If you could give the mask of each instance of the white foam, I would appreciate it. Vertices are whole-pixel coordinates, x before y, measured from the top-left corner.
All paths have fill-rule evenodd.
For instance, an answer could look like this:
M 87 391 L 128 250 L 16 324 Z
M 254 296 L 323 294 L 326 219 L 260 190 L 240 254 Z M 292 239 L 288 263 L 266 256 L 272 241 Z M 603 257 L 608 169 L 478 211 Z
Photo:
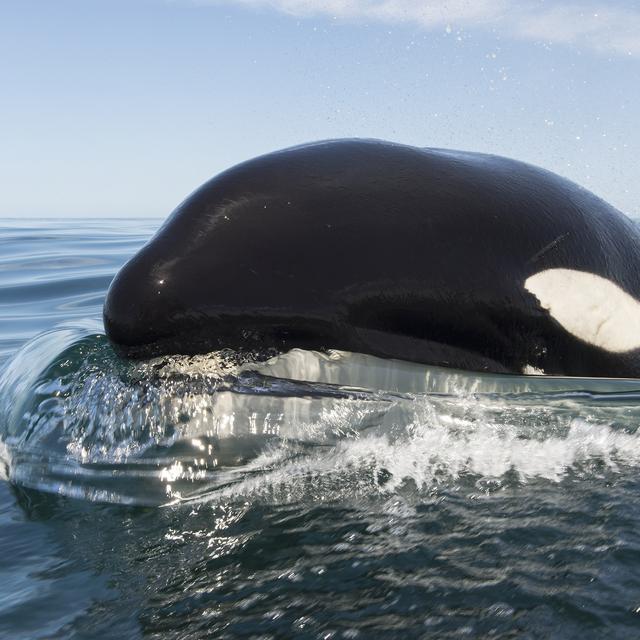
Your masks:
M 283 458 L 281 448 L 272 460 L 269 455 L 262 456 L 263 473 L 245 477 L 235 484 L 199 499 L 214 500 L 253 496 L 291 500 L 311 493 L 315 500 L 332 500 L 349 495 L 378 493 L 391 494 L 409 486 L 421 493 L 468 478 L 481 485 L 492 479 L 500 486 L 505 480 L 525 483 L 533 479 L 543 479 L 553 482 L 560 482 L 569 471 L 595 464 L 598 470 L 618 471 L 621 465 L 636 466 L 640 461 L 640 435 L 583 417 L 576 417 L 570 412 L 558 414 L 549 422 L 549 409 L 504 405 L 499 407 L 507 413 L 500 421 L 493 420 L 500 412 L 472 398 L 461 398 L 449 405 L 422 399 L 415 402 L 412 419 L 401 432 L 393 433 L 388 429 L 362 437 L 346 440 L 311 455 Z

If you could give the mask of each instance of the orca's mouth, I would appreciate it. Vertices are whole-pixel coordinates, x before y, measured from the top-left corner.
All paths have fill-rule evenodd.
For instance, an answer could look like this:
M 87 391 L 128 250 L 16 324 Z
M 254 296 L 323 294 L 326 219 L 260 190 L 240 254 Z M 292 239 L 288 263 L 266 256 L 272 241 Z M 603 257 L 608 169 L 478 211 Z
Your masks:
M 137 319 L 127 316 L 121 324 L 111 313 L 113 306 L 106 303 L 105 307 L 104 320 L 105 331 L 116 353 L 127 358 L 136 359 L 148 359 L 161 356 L 174 355 L 190 356 L 225 350 L 252 354 L 259 358 L 263 356 L 269 357 L 296 347 L 304 349 L 326 349 L 340 346 L 338 339 L 327 331 L 325 326 L 319 326 L 316 322 L 287 324 L 281 319 L 247 315 L 227 315 L 186 313 L 166 314 L 162 323 L 141 316 Z

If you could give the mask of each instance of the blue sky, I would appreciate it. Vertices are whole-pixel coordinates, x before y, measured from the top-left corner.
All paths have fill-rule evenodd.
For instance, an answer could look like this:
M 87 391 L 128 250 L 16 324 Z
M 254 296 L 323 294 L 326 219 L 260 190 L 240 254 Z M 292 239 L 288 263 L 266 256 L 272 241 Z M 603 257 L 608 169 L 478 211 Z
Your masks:
M 583 184 L 631 215 L 640 216 L 640 107 L 640 4 L 625 1 L 589 2 L 488 0 L 433 2 L 407 0 L 1 0 L 0 19 L 0 216 L 165 216 L 197 185 L 234 163 L 271 150 L 318 139 L 353 136 L 382 138 L 418 145 L 485 151 L 514 157 L 549 168 Z

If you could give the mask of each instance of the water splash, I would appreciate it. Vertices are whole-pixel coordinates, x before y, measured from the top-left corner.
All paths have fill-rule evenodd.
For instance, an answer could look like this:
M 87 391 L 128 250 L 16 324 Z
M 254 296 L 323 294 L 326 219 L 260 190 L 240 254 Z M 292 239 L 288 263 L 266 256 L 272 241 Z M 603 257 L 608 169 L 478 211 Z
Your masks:
M 330 501 L 349 495 L 429 491 L 458 483 L 473 491 L 486 491 L 539 478 L 555 482 L 570 474 L 614 473 L 619 465 L 636 465 L 640 460 L 640 437 L 636 434 L 640 412 L 640 385 L 637 381 L 473 374 L 340 352 L 324 354 L 295 350 L 260 364 L 227 351 L 198 357 L 167 357 L 146 362 L 129 362 L 116 357 L 97 323 L 84 322 L 46 332 L 25 345 L 6 366 L 0 378 L 0 435 L 6 476 L 18 485 L 95 501 L 155 505 L 169 502 L 248 498 L 287 501 L 305 498 Z

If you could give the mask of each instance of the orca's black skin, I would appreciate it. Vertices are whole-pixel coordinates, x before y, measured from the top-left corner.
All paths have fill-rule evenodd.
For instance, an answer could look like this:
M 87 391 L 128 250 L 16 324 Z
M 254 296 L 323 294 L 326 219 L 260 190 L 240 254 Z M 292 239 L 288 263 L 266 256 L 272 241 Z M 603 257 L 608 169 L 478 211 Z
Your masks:
M 522 284 L 529 276 L 547 268 L 567 268 L 597 274 L 610 279 L 636 298 L 640 298 L 640 236 L 634 224 L 617 210 L 584 189 L 548 171 L 498 156 L 414 147 L 371 140 L 335 140 L 300 146 L 250 160 L 211 179 L 182 202 L 154 237 L 120 270 L 110 286 L 103 313 L 107 335 L 119 352 L 130 357 L 201 353 L 224 348 L 253 350 L 338 349 L 469 370 L 520 373 L 527 364 L 558 375 L 640 377 L 639 352 L 612 354 L 574 338 L 548 314 Z

